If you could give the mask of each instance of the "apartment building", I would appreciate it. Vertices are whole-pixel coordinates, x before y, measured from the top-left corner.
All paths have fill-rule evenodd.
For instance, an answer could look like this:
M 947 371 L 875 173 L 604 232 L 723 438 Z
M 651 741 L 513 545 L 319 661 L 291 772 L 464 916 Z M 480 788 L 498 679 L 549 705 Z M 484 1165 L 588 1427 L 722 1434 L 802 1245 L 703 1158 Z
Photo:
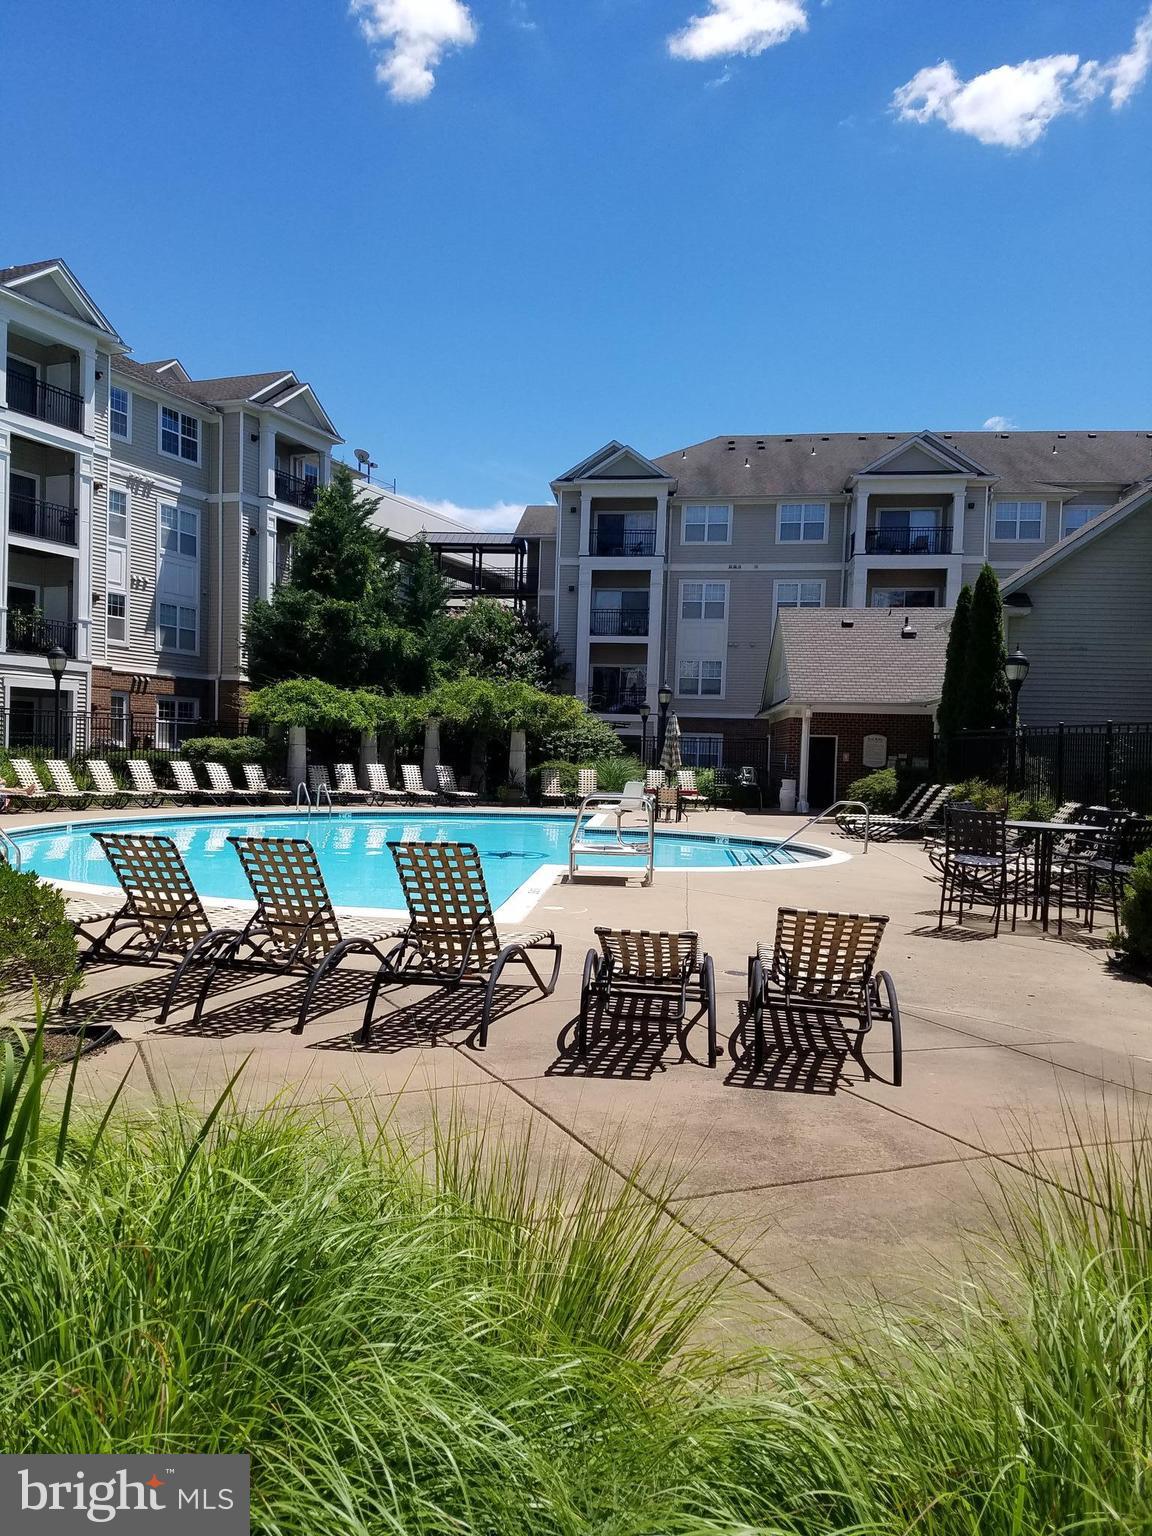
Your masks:
M 175 357 L 147 363 L 131 359 L 124 341 L 63 260 L 0 268 L 0 681 L 5 744 L 49 740 L 56 707 L 48 653 L 65 653 L 60 697 L 68 735 L 64 749 L 96 737 L 129 745 L 172 744 L 204 721 L 237 719 L 244 682 L 243 624 L 252 599 L 269 595 L 290 559 L 291 540 L 330 473 L 332 447 L 342 441 L 311 386 L 287 368 L 239 376 L 194 379 Z
M 770 736 L 762 697 L 776 614 L 787 607 L 949 608 L 987 560 L 1004 579 L 1152 477 L 1152 432 L 920 432 L 720 436 L 651 460 L 622 442 L 612 442 L 553 481 L 553 505 L 527 507 L 516 531 L 530 542 L 529 568 L 539 573 L 539 611 L 559 632 L 574 690 L 635 745 L 641 736 L 641 705 L 657 714 L 659 688 L 666 682 L 685 734 L 685 756 L 698 763 L 739 763 Z

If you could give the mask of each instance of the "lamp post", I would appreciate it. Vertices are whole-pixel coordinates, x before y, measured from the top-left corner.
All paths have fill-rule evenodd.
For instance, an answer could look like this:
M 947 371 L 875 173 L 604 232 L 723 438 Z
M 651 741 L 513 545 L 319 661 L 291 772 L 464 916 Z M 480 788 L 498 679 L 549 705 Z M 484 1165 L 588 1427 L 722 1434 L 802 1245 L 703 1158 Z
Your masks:
M 662 754 L 667 726 L 667 719 L 673 691 L 665 681 L 660 687 L 657 694 L 659 709 L 659 715 L 658 736 L 656 750 L 657 762 Z
M 67 665 L 68 657 L 64 649 L 58 645 L 52 647 L 47 653 L 47 663 L 53 678 L 55 691 L 54 702 L 54 751 L 57 759 L 61 758 L 61 687 L 63 675 Z
M 1019 695 L 1030 669 L 1030 662 L 1017 645 L 1016 649 L 1005 661 L 1005 673 L 1011 693 L 1011 717 L 1012 737 L 1009 762 L 1008 789 L 1012 790 L 1016 776 L 1017 762 L 1017 749 L 1019 725 Z
M 651 706 L 645 701 L 639 707 L 642 731 L 642 742 L 641 759 L 647 767 L 648 762 L 647 753 L 647 745 L 648 723 L 651 712 Z

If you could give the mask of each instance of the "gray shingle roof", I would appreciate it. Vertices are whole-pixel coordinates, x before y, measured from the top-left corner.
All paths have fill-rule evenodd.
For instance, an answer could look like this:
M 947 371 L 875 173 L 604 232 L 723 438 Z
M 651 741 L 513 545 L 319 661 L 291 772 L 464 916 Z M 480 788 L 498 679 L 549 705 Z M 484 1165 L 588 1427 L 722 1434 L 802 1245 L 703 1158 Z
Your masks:
M 1073 556 L 1108 526 L 1124 520 L 1127 516 L 1152 506 L 1152 479 L 1149 479 L 1127 496 L 1103 511 L 1056 544 L 1045 550 L 1015 572 L 1003 585 L 1004 593 L 1017 592 L 1039 573 L 1069 557 Z
M 140 363 L 124 355 L 113 358 L 113 371 L 170 394 L 200 405 L 210 403 L 198 392 L 199 386 L 186 384 L 171 371 L 158 374 L 157 365 Z
M 527 505 L 514 531 L 521 536 L 548 538 L 556 536 L 557 510 L 555 504 Z
M 16 279 L 57 266 L 64 265 L 61 258 L 53 258 L 34 262 L 0 268 L 0 284 L 5 284 Z
M 283 369 L 278 371 L 205 379 L 193 380 L 193 388 L 198 391 L 203 400 L 212 402 L 250 399 L 252 395 L 282 379 L 295 377 L 291 369 Z
M 782 609 L 778 616 L 772 657 L 780 646 L 789 686 L 785 697 L 765 699 L 767 705 L 791 702 L 800 705 L 850 704 L 883 706 L 935 704 L 939 697 L 952 609 Z M 906 619 L 915 631 L 915 638 L 902 638 L 901 631 Z
M 766 435 L 714 438 L 660 457 L 655 462 L 678 479 L 677 496 L 703 499 L 802 494 L 828 496 L 840 493 L 848 479 L 916 433 L 912 432 Z M 1135 431 L 941 432 L 935 434 L 1011 487 L 1067 486 L 1071 483 L 1132 485 L 1152 473 L 1152 432 Z

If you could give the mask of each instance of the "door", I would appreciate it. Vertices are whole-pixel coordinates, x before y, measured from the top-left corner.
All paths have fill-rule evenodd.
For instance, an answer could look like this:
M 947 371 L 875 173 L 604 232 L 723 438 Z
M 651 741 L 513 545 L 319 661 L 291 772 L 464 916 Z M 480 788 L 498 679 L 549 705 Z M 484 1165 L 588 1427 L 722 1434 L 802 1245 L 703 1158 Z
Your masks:
M 35 477 L 15 471 L 10 474 L 10 531 L 36 536 L 36 507 L 39 491 L 38 481 Z
M 811 811 L 821 810 L 832 804 L 836 798 L 837 760 L 838 737 L 811 735 L 809 743 L 807 802 Z

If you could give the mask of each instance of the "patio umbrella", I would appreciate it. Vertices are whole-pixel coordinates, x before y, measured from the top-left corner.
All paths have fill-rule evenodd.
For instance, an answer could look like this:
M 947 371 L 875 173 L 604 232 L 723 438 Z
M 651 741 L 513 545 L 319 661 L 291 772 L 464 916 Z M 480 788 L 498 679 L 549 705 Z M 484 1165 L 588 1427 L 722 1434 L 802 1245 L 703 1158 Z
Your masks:
M 682 767 L 681 740 L 681 732 L 676 713 L 672 712 L 668 717 L 665 734 L 665 738 L 659 766 L 666 773 L 674 774 Z

